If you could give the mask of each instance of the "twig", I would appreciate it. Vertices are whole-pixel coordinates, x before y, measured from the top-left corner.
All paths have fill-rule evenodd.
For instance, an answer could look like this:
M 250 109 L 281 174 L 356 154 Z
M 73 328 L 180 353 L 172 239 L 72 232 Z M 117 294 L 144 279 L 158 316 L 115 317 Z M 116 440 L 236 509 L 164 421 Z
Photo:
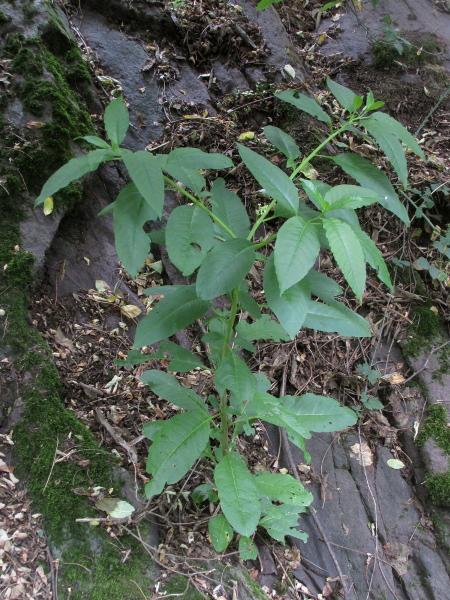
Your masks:
M 133 464 L 137 464 L 138 460 L 137 454 L 136 450 L 126 443 L 120 435 L 116 433 L 101 411 L 97 408 L 94 412 L 96 417 L 99 422 L 106 430 L 116 443 L 125 449 L 129 456 Z
M 315 524 L 321 535 L 336 569 L 342 585 L 344 598 L 348 598 L 348 590 L 347 583 L 336 556 L 333 549 L 317 516 L 312 510 L 310 514 Z M 289 466 L 295 478 L 301 483 L 301 481 L 297 471 L 296 465 L 289 443 L 288 437 L 285 429 L 281 427 L 280 432 L 281 440 L 288 459 Z M 287 373 L 287 367 L 285 367 L 280 388 L 280 396 L 285 396 Z
M 133 580 L 129 580 L 133 583 L 134 583 L 141 593 L 144 599 L 147 600 L 148 600 L 141 588 L 138 584 L 138 583 Z
M 43 489 L 44 492 L 49 482 L 55 465 L 57 461 L 56 460 L 56 456 L 58 449 L 58 445 L 59 441 L 57 437 L 56 444 L 56 445 L 53 459 L 51 468 L 47 479 Z
M 57 585 L 56 572 L 55 568 L 49 547 L 47 545 L 47 558 L 49 566 L 51 578 L 51 580 L 52 600 L 58 600 Z
M 450 92 L 450 86 L 440 97 L 439 99 L 435 105 L 430 111 L 420 125 L 414 134 L 414 137 L 417 137 L 428 120 L 433 114 L 442 102 Z
M 440 350 L 449 344 L 450 344 L 450 340 L 446 342 L 435 348 L 433 347 L 423 365 L 416 371 L 410 376 L 401 383 L 405 384 L 413 379 L 426 368 L 430 359 L 432 355 Z

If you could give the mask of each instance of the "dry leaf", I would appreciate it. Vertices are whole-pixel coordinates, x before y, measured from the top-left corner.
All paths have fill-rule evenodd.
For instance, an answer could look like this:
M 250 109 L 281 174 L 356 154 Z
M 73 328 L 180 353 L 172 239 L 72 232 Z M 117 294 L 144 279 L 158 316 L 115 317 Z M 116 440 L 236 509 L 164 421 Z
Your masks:
M 362 444 L 357 443 L 350 447 L 350 456 L 358 461 L 359 464 L 363 466 L 368 466 L 372 465 L 373 461 L 373 457 L 372 452 L 369 447 L 367 443 L 363 441 Z
M 134 305 L 126 305 L 121 307 L 121 311 L 126 317 L 131 318 L 135 318 L 141 314 L 142 310 L 138 307 Z
M 26 124 L 25 126 L 29 129 L 33 130 L 42 128 L 45 123 L 44 122 L 36 121 L 31 121 L 27 123 Z
M 66 348 L 71 352 L 75 352 L 75 347 L 72 341 L 65 336 L 59 327 L 58 328 L 55 335 L 55 341 L 57 345 L 62 346 Z
M 402 374 L 397 373 L 393 373 L 393 374 L 386 376 L 382 378 L 390 382 L 391 384 L 396 385 L 403 383 L 405 379 Z

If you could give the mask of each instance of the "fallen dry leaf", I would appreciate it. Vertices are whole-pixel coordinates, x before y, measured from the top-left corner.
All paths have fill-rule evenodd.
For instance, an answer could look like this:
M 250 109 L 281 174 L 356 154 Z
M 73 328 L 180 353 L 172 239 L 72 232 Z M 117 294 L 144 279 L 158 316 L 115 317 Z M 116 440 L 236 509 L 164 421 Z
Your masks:
M 367 443 L 363 441 L 362 444 L 357 443 L 350 447 L 350 456 L 358 461 L 359 464 L 363 466 L 368 466 L 372 465 L 373 461 L 373 457 L 372 452 L 370 448 Z

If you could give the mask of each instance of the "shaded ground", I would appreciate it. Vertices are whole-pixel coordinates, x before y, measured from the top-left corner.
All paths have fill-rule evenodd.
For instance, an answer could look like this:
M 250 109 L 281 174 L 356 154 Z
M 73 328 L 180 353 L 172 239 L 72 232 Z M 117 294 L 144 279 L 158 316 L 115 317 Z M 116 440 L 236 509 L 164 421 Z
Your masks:
M 408 338 L 407 326 L 424 318 L 417 308 L 428 293 L 427 311 L 434 307 L 447 324 L 449 309 L 447 281 L 433 282 L 425 275 L 426 290 L 412 265 L 422 256 L 437 265 L 441 255 L 430 244 L 430 227 L 421 219 L 414 220 L 411 236 L 380 209 L 364 210 L 365 227 L 389 261 L 393 256 L 411 263 L 396 271 L 397 285 L 393 298 L 370 277 L 363 309 L 376 334 L 373 342 L 349 340 L 305 330 L 293 344 L 261 344 L 251 366 L 269 375 L 276 390 L 284 380 L 291 393 L 313 392 L 336 395 L 343 403 L 360 408 L 360 393 L 365 388 L 384 402 L 384 413 L 364 412 L 358 432 L 351 432 L 338 444 L 339 436 L 313 439 L 315 460 L 311 468 L 304 465 L 302 457 L 294 457 L 305 482 L 317 491 L 316 508 L 345 574 L 358 581 L 349 598 L 372 591 L 372 597 L 415 598 L 414 593 L 442 600 L 448 598 L 448 580 L 432 534 L 435 526 L 413 488 L 420 464 L 397 473 L 383 465 L 392 456 L 410 466 L 399 437 L 423 420 L 424 405 L 415 400 L 421 395 L 396 384 L 411 374 L 400 354 L 390 361 L 390 344 Z M 134 126 L 129 141 L 131 148 L 186 145 L 194 142 L 211 151 L 233 152 L 232 147 L 239 134 L 269 123 L 290 123 L 292 135 L 313 145 L 316 125 L 306 120 L 295 124 L 274 101 L 271 83 L 283 84 L 284 54 L 266 62 L 270 42 L 252 22 L 236 19 L 243 32 L 226 31 L 222 42 L 231 48 L 226 60 L 213 60 L 217 32 L 227 28 L 227 13 L 208 3 L 213 25 L 204 32 L 205 5 L 174 10 L 165 47 L 154 44 L 159 32 L 154 29 L 142 39 L 137 23 L 130 24 L 130 38 L 112 28 L 107 41 L 121 50 L 116 61 L 105 40 L 106 18 L 88 10 L 75 22 L 84 51 L 96 54 L 92 66 L 98 78 L 111 77 L 120 81 L 131 102 Z M 45 289 L 32 302 L 32 319 L 49 342 L 66 390 L 67 406 L 139 481 L 145 481 L 146 442 L 139 434 L 146 421 L 171 416 L 173 408 L 161 403 L 137 381 L 141 369 L 119 369 L 112 360 L 127 353 L 133 322 L 120 308 L 127 304 L 141 306 L 143 288 L 160 283 L 161 257 L 165 279 L 173 282 L 176 275 L 165 258 L 156 255 L 134 283 L 116 265 L 109 225 L 103 227 L 110 247 L 88 244 L 90 232 L 75 246 L 66 240 L 73 214 L 50 251 Z M 396 117 L 415 131 L 439 98 L 443 85 L 425 84 L 419 66 L 402 67 L 398 74 L 374 71 L 363 59 L 349 63 L 317 54 L 314 7 L 303 11 L 282 5 L 280 14 L 293 37 L 300 58 L 295 65 L 299 83 L 304 77 L 302 61 L 309 66 L 305 89 L 322 87 L 324 76 L 337 71 L 354 90 L 362 92 L 370 87 Z M 207 558 L 211 556 L 206 536 L 207 509 L 203 513 L 184 495 L 203 475 L 198 471 L 164 495 L 149 510 L 161 517 L 162 542 L 156 558 L 169 569 L 186 570 L 200 590 L 212 594 L 211 580 L 186 557 Z M 251 574 L 271 586 L 278 569 L 283 585 L 276 594 L 280 598 L 316 597 L 338 589 L 336 567 L 311 521 L 304 524 L 311 534 L 311 542 L 300 551 L 269 547 L 261 538 L 261 561 L 251 565 Z M 419 203 L 430 182 L 441 185 L 448 181 L 448 102 L 444 102 L 421 130 L 429 161 L 426 166 L 410 159 L 412 185 L 419 191 L 411 198 Z M 256 444 L 248 447 L 250 465 L 281 467 L 275 458 L 281 450 L 274 438 L 269 448 L 262 426 Z M 244 195 L 251 211 L 259 200 L 239 165 L 232 174 L 235 190 Z M 446 226 L 448 192 L 435 191 L 436 204 L 426 212 L 433 223 Z M 103 203 L 111 201 L 119 174 L 106 173 L 95 184 Z M 356 369 L 357 362 L 373 363 L 383 378 L 370 385 Z M 202 392 L 211 384 L 206 370 L 182 378 Z M 316 165 L 327 182 L 336 183 L 340 174 L 326 163 Z M 325 254 L 320 269 L 339 281 L 340 274 Z M 261 272 L 253 271 L 252 291 L 261 298 Z M 188 340 L 202 353 L 196 330 L 188 332 Z M 361 144 L 360 150 L 371 159 L 377 156 L 375 149 Z M 88 8 L 106 12 L 105 3 L 85 3 Z M 377 364 L 373 346 L 382 345 L 384 355 Z M 395 420 L 407 404 L 409 421 Z M 190 55 L 197 71 L 195 78 L 185 62 Z M 128 68 L 130 57 L 139 65 L 133 75 Z M 346 303 L 356 309 L 354 298 L 346 291 Z M 189 24 L 182 36 L 176 20 Z M 372 460 L 361 466 L 362 453 Z M 264 147 L 256 135 L 254 149 Z M 254 21 L 260 23 L 265 17 L 261 12 Z M 342 138 L 341 143 L 354 144 L 352 139 Z M 255 90 L 255 79 L 265 85 Z M 164 367 L 164 361 L 153 364 L 154 368 Z M 80 213 L 78 224 L 86 220 Z M 200 70 L 208 77 L 197 77 Z M 120 282 L 120 294 L 114 288 Z

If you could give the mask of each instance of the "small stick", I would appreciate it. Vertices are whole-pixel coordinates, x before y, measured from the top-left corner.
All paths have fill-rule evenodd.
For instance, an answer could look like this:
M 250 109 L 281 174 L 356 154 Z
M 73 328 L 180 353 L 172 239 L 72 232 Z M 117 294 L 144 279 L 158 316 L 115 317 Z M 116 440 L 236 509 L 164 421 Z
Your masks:
M 137 464 L 138 460 L 137 454 L 136 450 L 126 443 L 120 435 L 116 433 L 101 411 L 97 408 L 94 412 L 96 417 L 99 422 L 106 430 L 116 443 L 125 449 L 129 456 L 133 464 Z

